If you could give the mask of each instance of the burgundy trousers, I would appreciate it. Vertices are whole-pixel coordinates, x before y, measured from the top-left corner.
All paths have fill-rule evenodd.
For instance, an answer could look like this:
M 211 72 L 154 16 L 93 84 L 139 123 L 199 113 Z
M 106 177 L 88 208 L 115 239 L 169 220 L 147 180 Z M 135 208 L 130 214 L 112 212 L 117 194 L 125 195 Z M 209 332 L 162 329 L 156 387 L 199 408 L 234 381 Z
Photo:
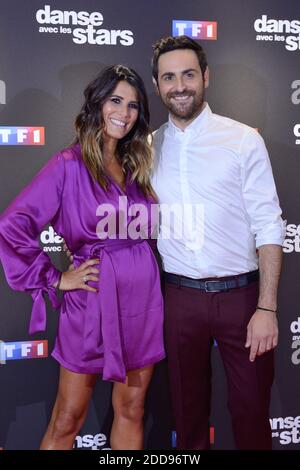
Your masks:
M 249 362 L 249 348 L 245 348 L 247 325 L 256 308 L 258 297 L 258 282 L 253 282 L 245 287 L 232 289 L 225 292 L 209 293 L 196 289 L 179 286 L 164 282 L 165 298 L 165 334 L 172 405 L 174 415 L 178 449 L 194 450 L 209 449 L 209 423 L 211 403 L 211 348 L 215 337 L 225 369 L 228 387 L 228 405 L 232 420 L 232 427 L 237 449 L 261 449 L 270 450 L 272 446 L 271 430 L 268 417 L 269 413 L 270 395 L 274 372 L 273 350 L 255 358 L 254 362 Z

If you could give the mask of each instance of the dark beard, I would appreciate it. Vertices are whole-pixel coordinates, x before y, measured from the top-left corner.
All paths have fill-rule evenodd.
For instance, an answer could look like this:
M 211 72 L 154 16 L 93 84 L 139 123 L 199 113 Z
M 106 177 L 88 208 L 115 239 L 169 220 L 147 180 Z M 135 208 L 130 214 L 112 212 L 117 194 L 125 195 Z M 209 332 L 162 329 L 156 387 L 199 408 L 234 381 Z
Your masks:
M 195 92 L 191 92 L 173 93 L 168 96 L 165 102 L 165 104 L 171 115 L 180 120 L 185 121 L 190 121 L 199 114 L 203 106 L 204 100 L 204 89 L 201 94 L 197 96 Z M 194 98 L 192 102 L 188 107 L 184 107 L 181 109 L 175 105 L 170 101 L 172 97 L 179 96 L 183 95 L 193 96 Z

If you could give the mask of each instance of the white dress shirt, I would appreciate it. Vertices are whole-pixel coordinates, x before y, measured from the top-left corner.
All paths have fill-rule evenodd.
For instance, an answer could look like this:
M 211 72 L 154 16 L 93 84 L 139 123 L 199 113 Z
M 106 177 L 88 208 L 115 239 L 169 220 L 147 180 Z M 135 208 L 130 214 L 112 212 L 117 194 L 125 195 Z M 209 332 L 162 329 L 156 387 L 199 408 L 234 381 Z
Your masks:
M 285 234 L 285 224 L 282 218 L 268 154 L 262 138 L 256 130 L 234 120 L 213 114 L 207 103 L 197 118 L 182 131 L 172 122 L 171 118 L 154 133 L 154 166 L 152 184 L 158 196 L 161 207 L 160 233 L 158 239 L 158 247 L 165 271 L 194 278 L 217 277 L 240 274 L 258 269 L 257 248 L 265 244 L 275 244 L 282 245 Z

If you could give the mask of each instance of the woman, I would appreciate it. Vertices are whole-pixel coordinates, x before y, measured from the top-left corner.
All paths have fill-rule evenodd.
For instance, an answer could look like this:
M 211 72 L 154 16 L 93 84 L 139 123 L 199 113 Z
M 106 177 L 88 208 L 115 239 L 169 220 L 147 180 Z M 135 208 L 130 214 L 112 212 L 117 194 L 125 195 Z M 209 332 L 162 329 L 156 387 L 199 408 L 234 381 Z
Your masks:
M 141 449 L 143 445 L 143 415 L 145 396 L 153 371 L 153 365 L 165 356 L 162 330 L 163 316 L 159 274 L 155 258 L 147 241 L 151 231 L 151 209 L 155 202 L 149 179 L 152 154 L 147 139 L 149 132 L 149 114 L 146 94 L 142 80 L 132 69 L 119 65 L 106 68 L 85 90 L 85 102 L 76 120 L 77 139 L 75 145 L 55 155 L 5 212 L 0 221 L 0 255 L 9 284 L 13 289 L 31 291 L 34 302 L 30 325 L 30 334 L 45 330 L 45 308 L 43 295 L 46 291 L 56 306 L 55 288 L 65 291 L 61 309 L 57 338 L 52 356 L 60 363 L 60 379 L 58 392 L 50 423 L 41 445 L 41 449 L 71 449 L 76 435 L 84 421 L 97 376 L 101 374 L 103 379 L 114 381 L 112 398 L 114 414 L 110 443 L 113 449 Z M 53 266 L 49 258 L 39 247 L 37 236 L 49 221 L 64 240 L 74 255 L 74 270 L 61 273 Z

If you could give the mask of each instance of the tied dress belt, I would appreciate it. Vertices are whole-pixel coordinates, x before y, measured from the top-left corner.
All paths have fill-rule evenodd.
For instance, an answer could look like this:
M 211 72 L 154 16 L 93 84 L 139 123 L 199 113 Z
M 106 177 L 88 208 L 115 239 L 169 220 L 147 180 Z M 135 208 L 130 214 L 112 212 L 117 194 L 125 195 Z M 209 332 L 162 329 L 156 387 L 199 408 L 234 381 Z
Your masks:
M 231 289 L 239 288 L 244 287 L 253 282 L 257 281 L 259 278 L 259 272 L 260 271 L 256 270 L 251 272 L 242 274 L 240 275 L 224 277 L 219 280 L 217 279 L 194 279 L 170 273 L 164 272 L 164 278 L 165 282 L 173 284 L 180 286 L 192 288 L 202 290 L 208 293 L 225 292 Z

